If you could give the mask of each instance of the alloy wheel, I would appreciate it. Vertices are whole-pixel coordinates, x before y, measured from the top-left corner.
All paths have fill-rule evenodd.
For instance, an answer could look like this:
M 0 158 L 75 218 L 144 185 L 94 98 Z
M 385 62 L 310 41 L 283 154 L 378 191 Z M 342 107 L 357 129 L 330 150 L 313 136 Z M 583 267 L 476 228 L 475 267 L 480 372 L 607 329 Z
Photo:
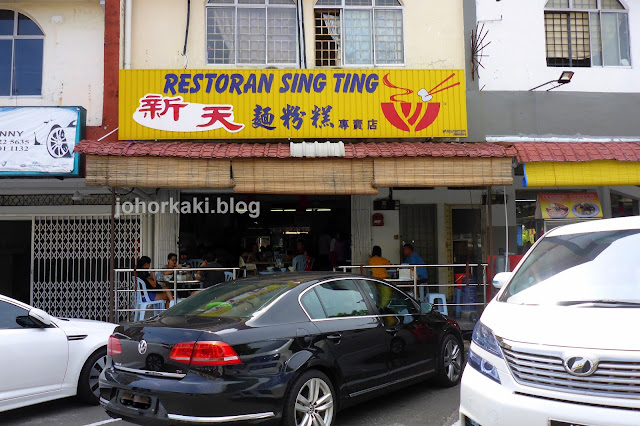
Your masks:
M 444 370 L 446 374 L 448 379 L 452 382 L 456 382 L 459 378 L 461 373 L 462 353 L 460 346 L 456 340 L 452 339 L 446 343 L 444 354 Z
M 331 426 L 334 414 L 334 404 L 331 389 L 325 381 L 319 378 L 311 378 L 302 386 L 297 396 L 295 406 L 295 424 L 298 426 Z
M 93 394 L 97 397 L 99 397 L 99 377 L 106 365 L 107 359 L 106 354 L 105 356 L 98 358 L 92 367 L 89 374 L 89 388 Z

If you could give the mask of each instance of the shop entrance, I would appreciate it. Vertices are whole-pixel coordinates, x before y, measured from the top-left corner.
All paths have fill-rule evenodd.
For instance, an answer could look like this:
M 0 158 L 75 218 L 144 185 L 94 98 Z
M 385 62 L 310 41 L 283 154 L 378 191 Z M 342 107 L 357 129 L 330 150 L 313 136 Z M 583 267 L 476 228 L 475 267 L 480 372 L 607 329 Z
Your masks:
M 251 250 L 254 243 L 258 245 L 265 268 L 271 259 L 296 256 L 300 241 L 313 261 L 313 270 L 331 270 L 330 253 L 331 240 L 335 237 L 338 243 L 337 263 L 341 265 L 350 264 L 350 252 L 351 205 L 349 196 L 259 195 L 250 195 L 186 194 L 182 193 L 181 202 L 203 201 L 207 199 L 213 208 L 218 202 L 236 205 L 240 202 L 253 206 L 253 211 L 242 213 L 180 213 L 180 227 L 179 246 L 182 260 L 193 259 L 202 259 L 212 252 L 223 266 L 238 266 L 239 256 Z
M 23 220 L 19 221 L 0 221 L 0 253 L 4 263 L 3 272 L 3 278 L 0 282 L 0 294 L 8 296 L 26 303 L 30 303 L 30 281 L 31 259 L 31 242 L 32 224 L 31 220 Z
M 407 244 L 412 244 L 416 253 L 418 253 L 427 264 L 438 264 L 438 258 L 437 227 L 436 214 L 436 205 L 430 204 L 400 204 L 400 228 L 402 245 Z M 437 282 L 438 274 L 436 270 L 428 269 L 428 281 L 432 284 Z M 401 253 L 401 260 L 404 261 L 404 257 Z

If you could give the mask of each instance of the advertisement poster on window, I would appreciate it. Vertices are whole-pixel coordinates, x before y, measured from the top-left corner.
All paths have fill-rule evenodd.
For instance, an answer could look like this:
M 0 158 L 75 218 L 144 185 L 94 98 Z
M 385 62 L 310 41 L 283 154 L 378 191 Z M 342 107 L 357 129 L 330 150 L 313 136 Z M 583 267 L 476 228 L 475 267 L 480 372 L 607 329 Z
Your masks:
M 79 175 L 79 156 L 73 153 L 74 146 L 80 139 L 84 130 L 84 123 L 85 111 L 82 107 L 0 107 L 0 175 Z
M 467 121 L 464 70 L 351 69 L 347 70 L 215 70 L 120 70 L 120 115 L 119 138 L 124 140 L 189 139 L 357 138 L 467 137 Z
M 537 216 L 543 219 L 565 219 L 588 218 L 603 218 L 602 208 L 599 199 L 598 194 L 594 192 L 588 193 L 542 193 L 538 195 L 538 205 L 539 213 Z

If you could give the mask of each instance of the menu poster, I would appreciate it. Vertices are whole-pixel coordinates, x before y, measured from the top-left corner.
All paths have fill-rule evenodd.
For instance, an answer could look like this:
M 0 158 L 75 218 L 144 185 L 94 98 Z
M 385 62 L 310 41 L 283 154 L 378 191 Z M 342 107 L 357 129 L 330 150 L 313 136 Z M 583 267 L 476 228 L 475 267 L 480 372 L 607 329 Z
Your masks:
M 538 196 L 538 205 L 542 219 L 559 219 L 602 218 L 603 214 L 599 199 L 598 194 L 594 192 L 586 193 L 540 193 Z

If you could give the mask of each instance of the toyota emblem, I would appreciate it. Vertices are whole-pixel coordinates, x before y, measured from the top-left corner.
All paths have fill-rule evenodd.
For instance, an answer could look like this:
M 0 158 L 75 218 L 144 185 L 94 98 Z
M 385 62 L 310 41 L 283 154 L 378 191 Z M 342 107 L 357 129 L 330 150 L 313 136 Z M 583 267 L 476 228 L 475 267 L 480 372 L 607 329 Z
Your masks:
M 564 363 L 565 370 L 570 374 L 577 376 L 584 377 L 592 375 L 596 371 L 597 365 L 595 362 L 590 359 L 583 357 L 570 357 L 565 360 Z
M 138 351 L 141 355 L 146 353 L 147 349 L 147 343 L 145 340 L 141 340 L 138 345 Z

